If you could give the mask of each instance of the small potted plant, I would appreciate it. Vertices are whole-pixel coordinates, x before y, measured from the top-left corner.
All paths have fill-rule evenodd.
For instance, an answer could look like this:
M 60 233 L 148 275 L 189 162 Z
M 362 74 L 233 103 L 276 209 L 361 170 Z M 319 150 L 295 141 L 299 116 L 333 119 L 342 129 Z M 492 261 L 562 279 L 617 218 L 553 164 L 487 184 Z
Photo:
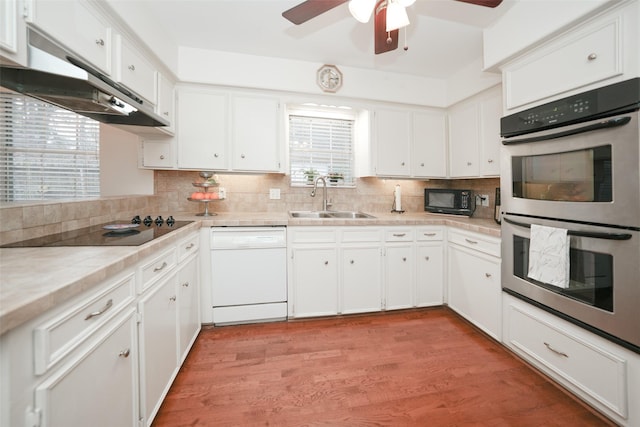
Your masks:
M 330 182 L 331 183 L 335 185 L 339 182 L 338 181 L 343 179 L 344 177 L 343 173 L 339 172 L 331 171 L 327 175 Z
M 318 172 L 315 168 L 310 168 L 305 170 L 304 169 L 303 173 L 306 178 L 306 180 L 308 184 L 312 184 L 317 176 L 318 176 Z

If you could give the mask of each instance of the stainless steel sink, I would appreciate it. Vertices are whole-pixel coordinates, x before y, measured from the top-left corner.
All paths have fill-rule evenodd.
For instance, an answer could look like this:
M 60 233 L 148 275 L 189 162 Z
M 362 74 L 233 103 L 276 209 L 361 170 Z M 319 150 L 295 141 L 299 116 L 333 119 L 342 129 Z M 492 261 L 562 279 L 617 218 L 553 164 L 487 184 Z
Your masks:
M 362 212 L 354 211 L 290 211 L 290 216 L 293 218 L 314 219 L 371 219 L 376 217 Z

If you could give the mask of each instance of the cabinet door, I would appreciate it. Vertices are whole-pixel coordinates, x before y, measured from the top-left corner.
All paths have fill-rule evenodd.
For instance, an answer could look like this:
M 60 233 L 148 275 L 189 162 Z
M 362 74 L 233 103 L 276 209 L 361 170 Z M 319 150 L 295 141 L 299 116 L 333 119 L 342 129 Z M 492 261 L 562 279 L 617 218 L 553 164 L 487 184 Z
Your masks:
M 312 249 L 304 248 L 294 248 L 293 253 L 293 267 L 294 317 L 304 317 L 334 315 L 338 313 L 338 282 L 337 251 L 333 248 Z
M 198 260 L 197 255 L 191 258 L 185 264 L 180 266 L 178 273 L 179 336 L 179 362 L 182 363 L 186 357 L 201 328 L 200 319 L 199 289 L 198 270 Z
M 416 306 L 429 306 L 442 305 L 443 301 L 444 277 L 444 251 L 442 242 L 426 243 L 418 244 L 416 250 Z
M 280 160 L 279 113 L 279 101 L 274 98 L 253 97 L 245 96 L 234 96 L 232 100 L 232 153 L 232 169 L 240 171 L 250 171 L 279 172 L 281 164 Z
M 341 312 L 342 314 L 353 313 L 380 311 L 382 304 L 382 286 L 381 263 L 381 256 L 380 245 L 370 247 L 362 247 L 344 248 L 342 249 Z
M 26 26 L 22 16 L 23 0 L 5 0 L 0 3 L 0 63 L 14 65 L 27 66 L 26 30 Z
M 496 95 L 480 103 L 480 138 L 482 154 L 481 153 L 480 172 L 482 176 L 500 176 L 500 149 L 501 145 L 500 130 L 500 119 L 502 115 L 502 99 L 500 95 L 500 90 Z
M 35 406 L 41 410 L 42 424 L 49 427 L 89 426 L 102 427 L 125 426 L 138 426 L 137 387 L 136 317 L 134 309 L 129 309 L 125 314 L 108 324 L 106 331 L 95 340 L 91 341 L 86 351 L 76 358 L 72 358 L 57 371 L 43 381 L 35 390 Z
M 174 272 L 144 295 L 139 304 L 139 309 L 141 320 L 139 341 L 140 349 L 140 373 L 141 411 L 146 425 L 150 425 L 161 404 L 178 369 L 177 312 L 176 273 Z
M 446 177 L 447 170 L 446 145 L 446 116 L 444 113 L 432 112 L 414 112 L 412 116 L 412 127 L 413 131 L 412 146 L 411 174 L 416 177 Z
M 375 137 L 377 148 L 377 157 L 376 174 L 380 176 L 398 176 L 405 177 L 410 175 L 410 160 L 409 156 L 410 138 L 410 125 L 409 121 L 410 117 L 409 113 L 405 111 L 381 110 L 375 111 Z
M 500 260 L 482 253 L 450 244 L 448 251 L 448 305 L 488 334 L 498 340 L 501 340 L 501 296 L 500 273 Z
M 226 150 L 228 139 L 228 98 L 226 94 L 210 92 L 191 88 L 179 90 L 177 97 L 178 101 L 178 120 L 177 124 L 178 138 L 178 167 L 185 169 L 210 170 L 223 170 L 228 168 L 227 154 Z
M 116 77 L 118 81 L 154 105 L 157 103 L 157 96 L 156 71 L 154 66 L 124 37 L 119 35 L 115 37 L 118 54 L 118 60 Z
M 165 140 L 167 139 L 159 140 L 144 139 L 142 142 L 143 158 L 143 167 L 150 168 L 156 168 L 169 169 L 175 167 L 175 143 L 173 139 Z
M 29 21 L 60 43 L 79 55 L 79 59 L 92 65 L 107 75 L 112 75 L 112 56 L 111 52 L 112 46 L 112 30 L 106 19 L 93 10 L 87 2 L 75 0 L 35 0 Z
M 386 259 L 385 263 L 386 271 L 385 279 L 386 289 L 386 298 L 385 309 L 389 310 L 396 309 L 409 308 L 414 306 L 414 279 L 413 244 L 406 244 L 408 245 L 386 246 Z
M 477 103 L 471 104 L 462 106 L 455 109 L 449 114 L 449 129 L 450 177 L 478 177 L 480 172 L 479 163 L 478 109 Z
M 160 73 L 157 74 L 158 96 L 158 101 L 156 109 L 157 114 L 169 121 L 169 125 L 165 127 L 159 128 L 169 134 L 173 134 L 175 130 L 175 90 L 173 82 L 166 78 Z

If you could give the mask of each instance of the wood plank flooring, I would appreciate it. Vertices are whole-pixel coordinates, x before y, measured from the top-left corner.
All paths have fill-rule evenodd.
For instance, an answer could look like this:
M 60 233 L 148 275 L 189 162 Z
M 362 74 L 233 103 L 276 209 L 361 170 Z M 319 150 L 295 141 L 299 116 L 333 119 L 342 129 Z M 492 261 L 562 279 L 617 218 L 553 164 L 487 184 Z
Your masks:
M 367 315 L 250 325 L 204 328 L 170 390 L 154 422 L 152 427 L 207 426 L 591 426 L 612 425 L 529 367 L 446 307 Z

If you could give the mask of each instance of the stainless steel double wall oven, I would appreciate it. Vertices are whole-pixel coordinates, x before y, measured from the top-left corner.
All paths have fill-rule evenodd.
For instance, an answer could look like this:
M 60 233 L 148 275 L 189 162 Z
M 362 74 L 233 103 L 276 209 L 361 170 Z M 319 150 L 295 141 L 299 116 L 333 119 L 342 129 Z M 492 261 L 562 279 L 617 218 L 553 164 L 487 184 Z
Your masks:
M 502 224 L 503 288 L 506 292 L 543 308 L 628 348 L 640 353 L 640 231 L 640 127 L 638 113 L 640 106 L 640 79 L 636 78 L 545 104 L 501 119 L 501 133 L 503 140 L 501 187 L 503 219 Z M 567 287 L 559 287 L 528 278 L 529 252 L 532 223 L 566 230 L 570 241 L 569 262 L 569 283 Z

